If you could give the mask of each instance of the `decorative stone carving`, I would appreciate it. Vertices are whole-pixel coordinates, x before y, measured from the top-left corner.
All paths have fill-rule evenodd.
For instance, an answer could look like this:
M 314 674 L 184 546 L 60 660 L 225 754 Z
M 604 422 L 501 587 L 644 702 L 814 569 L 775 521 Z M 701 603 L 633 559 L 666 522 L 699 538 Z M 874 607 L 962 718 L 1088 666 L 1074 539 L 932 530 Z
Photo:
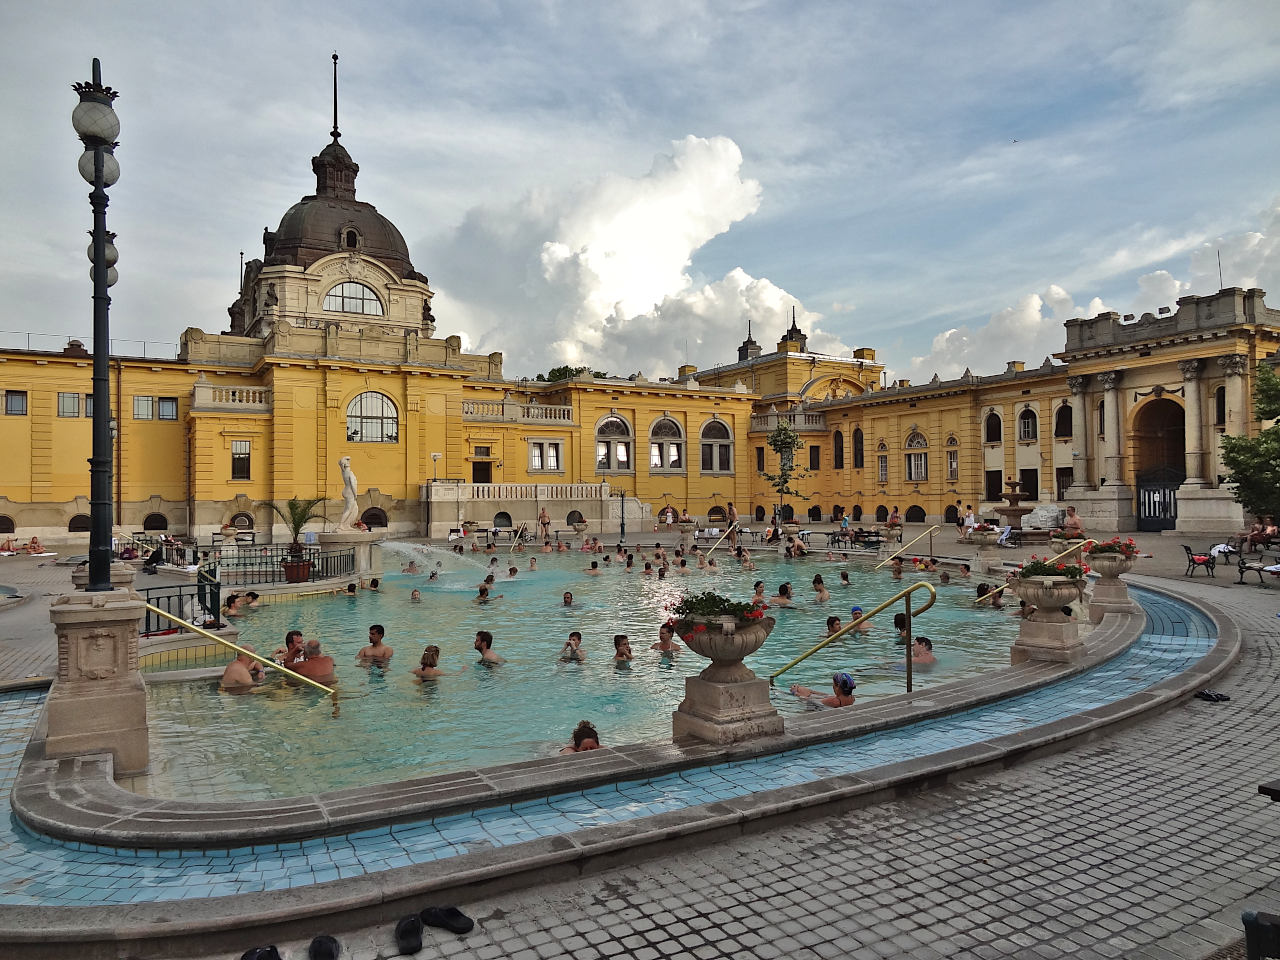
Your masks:
M 1199 379 L 1203 364 L 1201 360 L 1197 359 L 1179 361 L 1178 368 L 1185 381 L 1194 381 Z
M 1118 387 L 1122 379 L 1123 371 L 1108 371 L 1098 374 L 1099 381 L 1105 390 L 1113 390 Z
M 757 677 L 741 660 L 761 647 L 776 622 L 771 618 L 738 621 L 728 617 L 697 621 L 681 621 L 677 628 L 688 631 L 683 636 L 690 650 L 713 661 L 698 676 L 686 678 L 684 699 L 673 714 L 673 736 L 677 738 L 692 737 L 711 743 L 726 744 L 764 736 L 779 735 L 784 732 L 783 720 L 770 701 L 768 681 Z
M 351 468 L 349 456 L 344 456 L 339 459 L 340 472 L 343 482 L 343 495 L 344 509 L 336 529 L 342 531 L 352 531 L 358 515 L 357 492 L 356 488 L 357 480 L 356 476 Z
M 1218 362 L 1223 371 L 1226 376 L 1240 376 L 1244 375 L 1248 368 L 1248 359 L 1246 355 L 1240 354 L 1231 354 L 1218 357 Z
M 1077 395 L 1081 394 L 1085 391 L 1089 379 L 1087 375 L 1075 375 L 1067 377 L 1066 382 L 1072 394 Z

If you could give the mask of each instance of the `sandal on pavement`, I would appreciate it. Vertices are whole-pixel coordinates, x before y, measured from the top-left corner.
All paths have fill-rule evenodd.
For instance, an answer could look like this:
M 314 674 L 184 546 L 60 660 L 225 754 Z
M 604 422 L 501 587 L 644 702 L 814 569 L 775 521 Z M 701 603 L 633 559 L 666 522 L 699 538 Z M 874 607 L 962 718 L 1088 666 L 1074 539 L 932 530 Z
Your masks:
M 445 929 L 456 934 L 466 934 L 474 928 L 474 921 L 455 907 L 428 907 L 421 911 L 421 921 L 426 925 Z

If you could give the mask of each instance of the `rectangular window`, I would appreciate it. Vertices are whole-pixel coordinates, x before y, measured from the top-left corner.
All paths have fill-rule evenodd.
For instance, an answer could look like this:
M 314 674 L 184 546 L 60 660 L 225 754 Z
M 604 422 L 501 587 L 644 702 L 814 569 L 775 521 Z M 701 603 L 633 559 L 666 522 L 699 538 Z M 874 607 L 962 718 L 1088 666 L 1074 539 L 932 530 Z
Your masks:
M 93 394 L 84 394 L 84 416 L 90 419 L 93 415 Z
M 544 444 L 535 442 L 530 445 L 530 470 L 540 471 L 544 469 L 544 460 L 543 458 Z
M 597 441 L 597 470 L 607 470 L 611 468 L 612 462 L 610 455 L 610 443 L 606 441 Z
M 660 469 L 664 467 L 664 457 L 663 444 L 659 442 L 651 442 L 651 461 L 650 465 L 651 469 Z
M 81 403 L 81 395 L 77 393 L 58 392 L 58 399 L 57 416 L 61 418 L 78 418 L 80 415 Z
M 920 482 L 928 479 L 927 458 L 927 453 L 919 452 L 906 454 L 906 477 L 909 482 Z
M 160 397 L 157 401 L 157 416 L 158 420 L 174 421 L 178 420 L 178 402 L 177 398 L 169 397 Z
M 560 442 L 537 441 L 530 443 L 530 471 L 559 471 L 559 459 Z
M 154 419 L 154 397 L 148 396 L 135 396 L 133 399 L 133 419 L 138 420 L 150 420 Z
M 560 470 L 560 444 L 558 443 L 548 443 L 546 451 L 546 469 L 551 470 Z
M 5 414 L 11 416 L 23 416 L 27 415 L 27 393 L 23 391 L 6 390 L 5 393 Z
M 705 443 L 701 445 L 701 470 L 705 473 L 714 472 L 714 444 L 709 444 Z
M 1019 427 L 1019 440 L 1023 442 L 1033 441 L 1038 438 L 1038 423 L 1036 417 L 1023 414 L 1019 419 L 1018 423 Z
M 821 447 L 817 445 L 811 445 L 809 448 L 809 470 L 818 470 L 820 467 L 820 461 Z
M 1067 498 L 1067 491 L 1073 482 L 1074 476 L 1073 468 L 1069 467 L 1058 467 L 1055 472 L 1057 491 L 1057 500 L 1062 501 Z
M 877 455 L 878 467 L 878 481 L 883 484 L 888 482 L 888 455 Z
M 947 480 L 959 480 L 958 450 L 947 450 Z
M 231 446 L 231 480 L 251 480 L 250 465 L 250 441 L 244 440 L 233 440 Z
M 765 447 L 756 447 L 756 468 L 758 473 L 763 473 L 765 469 Z
M 731 452 L 732 448 L 730 444 L 717 444 L 718 460 L 718 469 L 722 472 L 727 473 L 732 471 L 732 457 Z
M 732 445 L 727 443 L 701 443 L 701 468 L 703 473 L 732 473 Z
M 490 456 L 491 447 L 487 446 L 476 446 L 474 449 L 474 456 L 486 458 Z

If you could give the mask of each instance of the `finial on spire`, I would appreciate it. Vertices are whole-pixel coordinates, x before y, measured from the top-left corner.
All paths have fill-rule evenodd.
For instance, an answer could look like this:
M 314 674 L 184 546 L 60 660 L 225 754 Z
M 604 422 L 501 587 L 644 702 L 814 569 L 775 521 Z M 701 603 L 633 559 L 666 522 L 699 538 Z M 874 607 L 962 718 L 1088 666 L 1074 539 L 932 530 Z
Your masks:
M 333 68 L 333 128 L 331 132 L 331 136 L 336 143 L 341 135 L 338 128 L 338 80 L 337 75 L 338 55 L 336 51 L 332 54 Z

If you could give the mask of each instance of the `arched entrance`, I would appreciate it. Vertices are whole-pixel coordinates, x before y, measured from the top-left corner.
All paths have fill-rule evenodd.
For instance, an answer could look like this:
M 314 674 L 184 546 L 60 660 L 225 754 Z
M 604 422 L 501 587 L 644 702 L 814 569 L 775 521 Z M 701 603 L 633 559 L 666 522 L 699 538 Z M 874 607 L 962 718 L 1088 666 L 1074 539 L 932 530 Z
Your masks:
M 1185 478 L 1185 420 L 1183 407 L 1169 398 L 1156 398 L 1140 408 L 1135 416 L 1132 433 L 1137 494 L 1137 526 L 1140 531 L 1156 531 L 1176 528 L 1177 510 L 1176 490 Z

